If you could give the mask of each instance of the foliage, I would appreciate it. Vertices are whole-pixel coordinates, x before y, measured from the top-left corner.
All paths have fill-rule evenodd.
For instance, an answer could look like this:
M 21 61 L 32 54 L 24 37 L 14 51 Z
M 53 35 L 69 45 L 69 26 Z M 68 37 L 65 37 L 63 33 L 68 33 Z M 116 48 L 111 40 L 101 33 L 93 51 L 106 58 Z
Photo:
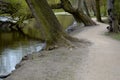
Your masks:
M 107 1 L 105 0 L 100 0 L 100 4 L 101 12 L 101 16 L 107 16 Z
M 9 3 L 9 4 L 6 10 L 8 10 L 9 14 L 10 14 L 14 17 L 16 17 L 30 14 L 29 8 L 28 7 L 25 1 L 26 0 L 8 0 L 10 1 L 6 0 L 5 1 L 5 2 Z
M 115 3 L 114 7 L 115 5 L 115 12 L 117 13 L 115 13 L 119 21 L 119 25 L 120 23 L 120 1 L 118 0 L 116 0 Z
M 25 1 L 26 0 L 4 0 L 4 1 L 6 5 L 5 7 L 4 5 L 5 9 L 2 13 L 1 15 L 5 15 L 6 17 L 6 15 L 11 17 L 13 19 L 17 21 L 15 25 L 15 26 L 20 28 L 24 27 L 23 24 L 24 21 L 32 17 L 31 11 L 30 11 L 28 6 Z

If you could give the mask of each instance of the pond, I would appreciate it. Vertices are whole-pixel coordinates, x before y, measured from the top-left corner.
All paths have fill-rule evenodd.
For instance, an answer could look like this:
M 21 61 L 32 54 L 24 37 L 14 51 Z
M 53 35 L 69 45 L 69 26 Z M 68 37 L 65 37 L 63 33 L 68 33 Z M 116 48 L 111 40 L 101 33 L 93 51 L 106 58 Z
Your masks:
M 45 43 L 41 43 L 38 41 L 33 40 L 29 39 L 24 36 L 23 36 L 17 32 L 0 32 L 0 76 L 9 74 L 10 73 L 14 70 L 15 70 L 15 68 L 16 64 L 17 64 L 21 61 L 22 57 L 23 57 L 28 54 L 32 54 L 34 52 L 38 52 L 43 48 L 41 47 L 45 46 Z M 63 14 L 61 15 L 57 15 L 57 17 L 61 24 L 64 28 L 65 29 L 69 26 L 73 24 L 74 20 L 72 16 L 70 15 Z

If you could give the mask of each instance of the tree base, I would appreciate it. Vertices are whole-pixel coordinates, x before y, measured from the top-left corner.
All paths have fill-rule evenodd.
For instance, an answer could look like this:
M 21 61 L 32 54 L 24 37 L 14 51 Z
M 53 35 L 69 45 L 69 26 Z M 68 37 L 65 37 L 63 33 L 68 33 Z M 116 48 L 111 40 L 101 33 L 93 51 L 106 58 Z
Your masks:
M 78 47 L 76 46 L 76 42 L 77 44 L 80 43 L 88 43 L 90 42 L 83 40 L 79 40 L 79 39 L 66 35 L 68 36 L 61 36 L 61 38 L 55 43 L 51 45 L 50 43 L 50 45 L 48 44 L 45 49 L 46 50 L 52 50 L 56 49 L 60 47 L 66 47 L 70 49 Z

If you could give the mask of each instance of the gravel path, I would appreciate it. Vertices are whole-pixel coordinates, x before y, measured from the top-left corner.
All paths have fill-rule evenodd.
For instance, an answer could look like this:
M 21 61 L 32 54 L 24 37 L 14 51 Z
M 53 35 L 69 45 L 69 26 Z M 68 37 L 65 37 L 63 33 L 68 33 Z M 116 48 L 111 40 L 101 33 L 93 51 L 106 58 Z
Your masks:
M 62 48 L 57 49 L 52 51 L 46 51 L 42 52 L 42 56 L 40 53 L 32 55 L 32 59 L 27 60 L 22 62 L 22 66 L 12 73 L 13 74 L 6 79 L 4 80 L 120 80 L 120 42 L 112 39 L 104 35 L 106 29 L 104 28 L 107 26 L 106 24 L 98 23 L 100 25 L 95 26 L 87 27 L 81 32 L 78 31 L 80 31 L 79 28 L 76 32 L 78 33 L 74 33 L 74 36 L 80 39 L 84 39 L 89 41 L 93 44 L 88 47 L 87 47 L 89 43 L 80 43 L 78 47 L 74 49 Z
M 87 28 L 83 31 L 80 33 L 76 35 L 75 36 L 79 38 L 80 38 L 80 37 L 88 40 L 93 43 L 93 45 L 89 47 L 89 51 L 87 59 L 85 63 L 84 69 L 81 74 L 80 72 L 79 74 L 79 70 L 77 76 L 75 80 L 80 80 L 79 78 L 81 78 L 81 80 L 116 80 L 120 80 L 120 42 L 111 38 L 108 37 L 104 35 L 107 30 L 105 29 L 108 25 L 100 23 L 97 24 L 100 24 L 94 27 L 88 28 Z

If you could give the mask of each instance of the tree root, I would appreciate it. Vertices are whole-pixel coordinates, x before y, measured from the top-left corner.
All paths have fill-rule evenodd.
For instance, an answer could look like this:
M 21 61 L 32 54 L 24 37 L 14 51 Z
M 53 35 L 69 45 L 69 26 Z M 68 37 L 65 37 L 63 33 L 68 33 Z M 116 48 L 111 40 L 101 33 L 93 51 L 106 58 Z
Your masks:
M 56 43 L 55 41 L 55 43 L 51 45 L 47 44 L 45 51 L 46 50 L 53 50 L 58 48 L 61 47 L 75 48 L 75 45 L 71 42 L 78 41 L 78 40 L 73 38 L 69 36 L 70 37 L 66 36 L 61 36 L 57 41 Z
M 64 45 L 70 48 L 75 48 L 75 46 L 72 42 L 73 40 L 72 36 L 70 39 L 70 37 L 66 37 L 62 36 L 61 39 L 62 37 L 63 43 Z

